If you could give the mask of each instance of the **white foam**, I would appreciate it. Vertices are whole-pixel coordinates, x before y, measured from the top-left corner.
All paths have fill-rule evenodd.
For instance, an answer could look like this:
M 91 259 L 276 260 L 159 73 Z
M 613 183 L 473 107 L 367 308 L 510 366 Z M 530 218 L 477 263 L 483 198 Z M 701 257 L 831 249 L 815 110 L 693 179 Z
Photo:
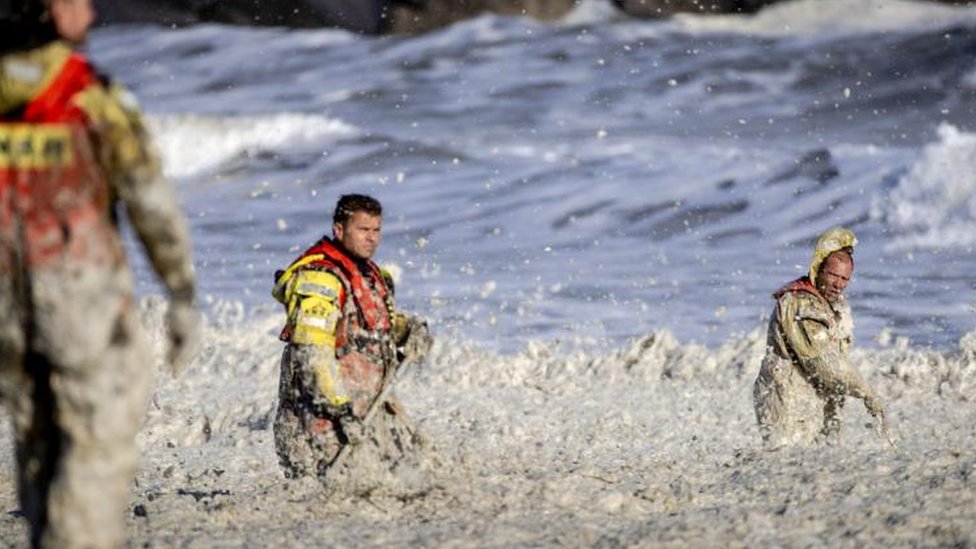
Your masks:
M 972 166 L 976 164 L 976 134 L 964 132 L 944 122 L 938 129 L 939 140 L 926 146 L 921 156 L 890 194 L 877 200 L 874 206 L 874 215 L 883 217 L 895 234 L 888 249 L 939 248 L 958 246 L 971 246 L 976 244 L 976 188 L 972 181 Z
M 306 147 L 355 134 L 355 129 L 342 121 L 325 116 L 294 113 L 277 113 L 264 116 L 209 116 L 186 114 L 149 117 L 148 124 L 163 157 L 165 174 L 170 177 L 188 177 L 212 170 L 234 157 L 256 150 L 280 150 L 286 147 Z
M 680 341 L 667 331 L 651 332 L 616 349 L 598 348 L 584 349 L 570 341 L 532 340 L 515 353 L 497 353 L 466 339 L 442 335 L 437 338 L 428 363 L 400 381 L 405 399 L 425 408 L 438 410 L 469 405 L 467 392 L 487 391 L 538 390 L 548 395 L 587 395 L 597 387 L 622 389 L 636 384 L 652 391 L 666 381 L 697 391 L 740 384 L 745 390 L 752 382 L 765 349 L 765 334 L 760 329 L 732 338 L 713 348 Z M 160 375 L 142 443 L 164 447 L 198 445 L 211 435 L 230 446 L 248 445 L 268 433 L 254 425 L 269 418 L 275 406 L 279 356 L 283 345 L 276 338 L 285 314 L 264 308 L 249 311 L 238 301 L 220 301 L 210 310 L 204 333 L 205 345 L 187 372 L 178 379 Z M 856 349 L 851 358 L 855 367 L 886 394 L 919 397 L 937 392 L 944 397 L 963 398 L 976 387 L 976 331 L 962 336 L 956 349 L 946 352 L 908 345 L 907 341 L 885 349 Z M 156 296 L 141 301 L 142 318 L 150 334 L 158 367 L 162 367 L 165 302 Z M 459 402 L 443 402 L 443 390 L 455 395 Z M 173 421 L 174 414 L 185 421 Z
M 572 11 L 563 18 L 562 23 L 569 25 L 582 25 L 595 24 L 607 21 L 620 15 L 619 10 L 613 7 L 612 3 L 607 0 L 580 0 Z
M 910 0 L 796 0 L 772 5 L 751 16 L 731 15 L 704 15 L 680 14 L 673 19 L 684 29 L 693 32 L 727 32 L 765 36 L 829 36 L 892 31 L 910 29 L 939 28 L 949 25 L 962 23 L 969 24 L 976 22 L 976 7 L 956 7 Z
M 716 350 L 681 343 L 665 332 L 651 333 L 618 350 L 564 353 L 557 343 L 535 342 L 514 355 L 497 354 L 467 342 L 442 338 L 434 346 L 430 359 L 397 382 L 398 395 L 430 445 L 425 450 L 438 467 L 430 472 L 429 489 L 404 493 L 395 485 L 366 492 L 343 491 L 333 497 L 315 482 L 285 481 L 276 460 L 271 426 L 276 406 L 281 313 L 246 315 L 240 303 L 219 303 L 204 331 L 205 348 L 179 380 L 163 375 L 156 381 L 145 427 L 137 438 L 142 458 L 128 507 L 134 510 L 126 525 L 132 545 L 268 545 L 295 538 L 322 547 L 344 538 L 388 546 L 406 538 L 426 546 L 455 540 L 469 545 L 473 532 L 510 545 L 539 540 L 539 544 L 571 545 L 611 536 L 627 545 L 673 545 L 667 525 L 681 521 L 680 545 L 711 546 L 742 539 L 741 524 L 750 526 L 750 546 L 808 543 L 811 514 L 843 522 L 841 529 L 822 528 L 825 544 L 839 544 L 851 527 L 868 546 L 893 539 L 906 545 L 951 545 L 972 521 L 971 494 L 974 413 L 969 398 L 976 385 L 976 334 L 969 332 L 951 353 L 901 346 L 880 351 L 856 350 L 851 361 L 883 397 L 901 451 L 890 453 L 872 429 L 864 408 L 851 399 L 843 411 L 840 444 L 760 453 L 750 390 L 765 343 L 759 331 L 728 341 Z M 13 439 L 9 421 L 0 418 L 0 503 L 14 510 Z M 141 307 L 159 361 L 165 306 L 161 300 L 146 300 Z M 893 531 L 877 517 L 895 517 L 920 500 L 930 502 L 919 526 Z M 26 539 L 22 521 L 0 520 L 0 539 Z M 872 515 L 847 511 L 871 507 Z

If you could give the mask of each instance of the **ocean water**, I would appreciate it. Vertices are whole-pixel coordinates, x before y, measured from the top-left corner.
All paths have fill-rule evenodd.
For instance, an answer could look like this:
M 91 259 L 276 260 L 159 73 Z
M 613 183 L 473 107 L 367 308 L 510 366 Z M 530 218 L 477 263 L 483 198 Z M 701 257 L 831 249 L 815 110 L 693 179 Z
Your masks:
M 597 2 L 586 3 L 561 25 L 485 16 L 419 37 L 362 37 L 335 30 L 300 31 L 206 26 L 187 29 L 114 28 L 98 31 L 90 47 L 94 59 L 136 90 L 190 218 L 202 291 L 208 302 L 231 300 L 250 310 L 270 305 L 271 274 L 330 228 L 331 207 L 342 192 L 370 192 L 386 203 L 385 238 L 377 259 L 401 267 L 400 304 L 430 317 L 439 332 L 512 352 L 532 341 L 555 339 L 614 347 L 651 330 L 669 329 L 681 340 L 715 344 L 763 325 L 776 287 L 804 272 L 816 234 L 836 224 L 852 228 L 860 239 L 851 289 L 859 345 L 894 336 L 944 349 L 974 326 L 976 188 L 970 174 L 976 154 L 976 34 L 976 10 L 911 3 L 809 0 L 777 6 L 755 17 L 685 17 L 667 23 L 619 19 Z M 139 272 L 147 294 L 160 292 L 143 266 Z
M 127 519 L 132 543 L 162 546 L 785 546 L 973 546 L 976 520 L 976 254 L 976 9 L 898 0 L 797 0 L 748 16 L 682 16 L 669 21 L 637 21 L 620 16 L 593 0 L 557 24 L 487 15 L 417 37 L 363 37 L 336 30 L 117 27 L 98 30 L 89 44 L 93 59 L 136 91 L 189 218 L 206 320 L 204 350 L 179 380 L 161 373 L 139 444 L 144 454 L 131 501 L 145 512 Z M 328 229 L 335 199 L 348 192 L 372 193 L 385 203 L 384 240 L 376 259 L 399 270 L 398 303 L 429 318 L 437 340 L 427 363 L 404 375 L 398 393 L 432 446 L 436 472 L 428 488 L 405 494 L 380 490 L 324 500 L 319 486 L 285 482 L 276 466 L 270 425 L 275 409 L 282 314 L 270 296 L 271 276 Z M 816 235 L 836 224 L 853 228 L 860 240 L 849 294 L 857 330 L 853 364 L 885 399 L 899 449 L 893 452 L 875 435 L 860 402 L 848 402 L 840 445 L 762 453 L 753 419 L 751 388 L 764 348 L 764 331 L 775 288 L 805 272 Z M 130 238 L 145 320 L 161 358 L 162 304 L 159 286 Z M 15 509 L 9 459 L 0 478 L 0 509 Z M 0 518 L 0 534 L 22 535 L 24 524 L 9 513 Z

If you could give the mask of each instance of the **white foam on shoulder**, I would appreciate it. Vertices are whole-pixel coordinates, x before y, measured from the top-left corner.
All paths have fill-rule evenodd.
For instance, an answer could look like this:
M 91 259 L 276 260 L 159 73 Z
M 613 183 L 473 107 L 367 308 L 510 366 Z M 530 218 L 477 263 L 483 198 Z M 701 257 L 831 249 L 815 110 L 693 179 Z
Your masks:
M 149 128 L 162 154 L 165 174 L 170 177 L 186 177 L 201 174 L 214 169 L 236 156 L 256 150 L 281 150 L 285 147 L 306 147 L 327 143 L 332 140 L 356 134 L 355 128 L 339 120 L 322 115 L 295 113 L 276 113 L 257 116 L 226 116 L 186 114 L 155 116 L 148 119 Z
M 796 0 L 766 7 L 754 15 L 705 15 L 681 14 L 673 18 L 684 30 L 694 32 L 726 32 L 766 36 L 828 36 L 943 27 L 948 25 L 976 23 L 976 8 L 942 5 L 911 0 Z
M 896 249 L 962 247 L 976 245 L 976 187 L 972 182 L 972 166 L 976 164 L 976 134 L 964 132 L 944 122 L 938 129 L 939 140 L 926 146 L 920 158 L 900 180 L 896 188 L 887 196 L 879 197 L 872 208 L 874 216 L 883 218 L 895 235 L 887 248 Z

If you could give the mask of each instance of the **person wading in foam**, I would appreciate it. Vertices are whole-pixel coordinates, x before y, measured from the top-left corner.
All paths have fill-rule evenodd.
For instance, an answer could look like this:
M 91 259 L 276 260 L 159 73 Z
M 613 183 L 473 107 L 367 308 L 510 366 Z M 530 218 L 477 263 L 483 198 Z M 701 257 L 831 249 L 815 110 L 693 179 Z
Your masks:
M 335 206 L 332 228 L 333 238 L 323 237 L 277 275 L 272 295 L 284 306 L 288 318 L 279 338 L 287 344 L 282 354 L 278 409 L 274 425 L 275 445 L 286 478 L 310 476 L 324 480 L 347 445 L 367 448 L 392 469 L 412 453 L 419 442 L 396 396 L 388 388 L 400 364 L 424 359 L 432 343 L 425 320 L 396 311 L 392 278 L 371 260 L 381 241 L 382 207 L 377 200 L 367 195 L 343 195 Z M 364 424 L 363 418 L 370 418 L 371 424 Z
M 861 399 L 871 415 L 877 419 L 879 428 L 890 443 L 881 400 L 849 363 L 848 356 L 853 337 L 853 323 L 849 306 L 843 294 L 853 273 L 853 254 L 856 238 L 848 229 L 832 228 L 819 237 L 807 275 L 785 285 L 772 295 L 776 302 L 768 327 L 766 352 L 753 391 L 755 411 L 762 439 L 767 449 L 802 442 L 812 442 L 817 436 L 828 442 L 836 442 L 840 430 L 839 415 L 847 396 Z

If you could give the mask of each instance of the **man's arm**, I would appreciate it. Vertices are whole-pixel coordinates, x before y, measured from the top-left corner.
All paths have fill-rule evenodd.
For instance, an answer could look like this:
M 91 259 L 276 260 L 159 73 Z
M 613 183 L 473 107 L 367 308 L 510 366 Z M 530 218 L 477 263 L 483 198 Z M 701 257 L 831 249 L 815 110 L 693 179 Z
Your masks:
M 195 287 L 188 232 L 179 202 L 172 187 L 162 174 L 159 158 L 143 123 L 142 117 L 134 98 L 129 92 L 119 85 L 109 85 L 108 89 L 94 88 L 81 94 L 78 101 L 91 120 L 91 125 L 99 140 L 99 159 L 113 192 L 124 205 L 137 236 L 146 250 L 152 266 L 173 298 L 192 301 Z
M 783 299 L 780 304 L 781 312 L 780 320 L 783 328 L 785 338 L 805 375 L 821 389 L 831 394 L 852 396 L 863 400 L 869 411 L 874 414 L 882 409 L 880 398 L 840 352 L 837 342 L 831 339 L 830 326 L 833 321 L 827 312 L 815 302 L 813 296 L 799 295 Z
M 151 265 L 171 297 L 167 316 L 170 342 L 168 357 L 175 376 L 189 362 L 199 343 L 199 315 L 194 306 L 195 282 L 187 227 L 174 190 L 162 175 L 159 159 L 144 126 L 141 114 L 133 96 L 121 86 L 106 84 L 106 88 L 92 87 L 78 96 L 76 101 L 89 117 L 90 127 L 97 137 L 99 161 L 114 195 L 124 206 L 137 236 L 145 249 Z
M 895 449 L 895 443 L 888 429 L 885 411 L 880 398 L 847 360 L 846 353 L 842 353 L 840 346 L 847 346 L 849 342 L 832 341 L 830 336 L 831 314 L 818 305 L 812 296 L 794 296 L 781 301 L 781 322 L 786 340 L 805 375 L 823 391 L 836 395 L 848 395 L 862 400 L 869 413 L 876 419 L 879 434 Z M 849 333 L 840 333 L 841 337 L 848 337 Z
M 401 310 L 396 310 L 391 320 L 393 337 L 397 350 L 397 358 L 400 365 L 408 359 L 416 361 L 424 361 L 433 343 L 426 320 L 420 316 L 407 313 Z M 395 277 L 389 268 L 381 268 L 380 272 L 391 294 L 395 293 Z
M 298 356 L 307 367 L 304 372 L 312 378 L 306 380 L 307 385 L 315 388 L 313 403 L 331 415 L 338 416 L 347 413 L 350 397 L 342 376 L 336 354 L 336 330 L 341 314 L 341 301 L 344 288 L 340 280 L 332 273 L 311 269 L 302 269 L 297 272 L 288 283 L 285 293 L 286 305 L 292 330 L 291 343 L 298 346 Z

